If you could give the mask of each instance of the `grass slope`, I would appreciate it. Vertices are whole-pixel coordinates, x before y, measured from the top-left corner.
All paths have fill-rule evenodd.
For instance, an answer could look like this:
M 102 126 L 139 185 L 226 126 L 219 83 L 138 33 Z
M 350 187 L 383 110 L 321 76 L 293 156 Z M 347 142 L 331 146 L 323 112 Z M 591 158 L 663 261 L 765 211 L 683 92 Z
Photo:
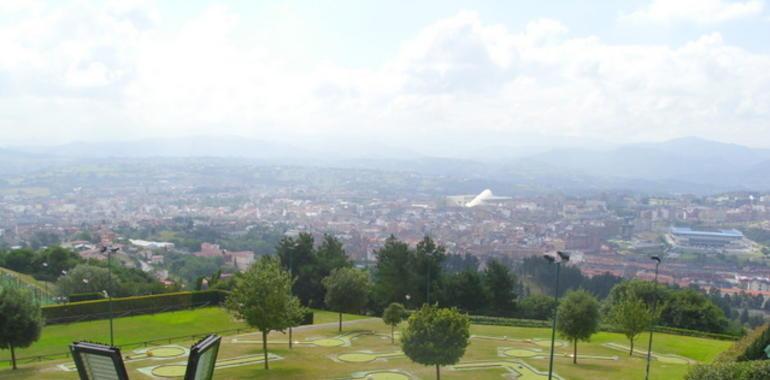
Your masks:
M 12 270 L 2 267 L 0 267 L 0 272 L 1 272 L 16 278 L 22 283 L 28 286 L 36 288 L 40 291 L 47 294 L 52 295 L 55 293 L 55 286 L 50 283 L 46 284 L 45 282 L 37 280 L 32 276 L 16 272 Z

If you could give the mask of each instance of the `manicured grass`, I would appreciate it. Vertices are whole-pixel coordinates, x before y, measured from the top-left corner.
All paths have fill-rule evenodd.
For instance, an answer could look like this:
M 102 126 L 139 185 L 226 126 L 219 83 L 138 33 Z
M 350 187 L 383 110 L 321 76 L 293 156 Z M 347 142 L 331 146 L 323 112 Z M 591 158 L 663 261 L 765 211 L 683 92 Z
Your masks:
M 114 328 L 115 344 L 119 346 L 164 338 L 198 335 L 216 331 L 242 329 L 248 328 L 243 322 L 237 321 L 224 309 L 214 307 L 120 318 L 114 320 Z M 34 356 L 63 354 L 67 352 L 69 344 L 77 340 L 85 340 L 97 342 L 109 342 L 109 320 L 92 321 L 48 326 L 44 327 L 41 338 L 30 347 L 16 350 L 17 359 Z M 337 313 L 326 311 L 314 310 L 314 324 L 336 322 L 338 317 Z M 343 321 L 367 318 L 358 315 L 343 314 Z M 10 359 L 10 352 L 6 350 L 0 350 L 0 360 Z M 0 367 L 7 365 L 0 362 Z
M 434 368 L 418 365 L 401 355 L 381 356 L 399 351 L 398 343 L 390 344 L 390 328 L 377 319 L 367 319 L 343 327 L 344 335 L 339 338 L 347 341 L 347 345 L 341 346 L 312 345 L 313 340 L 338 337 L 337 327 L 334 323 L 301 327 L 294 329 L 294 340 L 301 342 L 292 349 L 288 348 L 286 335 L 278 332 L 270 333 L 269 352 L 283 358 L 270 363 L 271 369 L 266 371 L 252 360 L 243 366 L 217 369 L 214 377 L 224 379 L 338 379 L 351 378 L 352 374 L 386 370 L 400 370 L 420 379 L 434 379 Z M 490 379 L 510 378 L 509 370 L 517 366 L 493 365 L 520 359 L 537 371 L 548 371 L 547 346 L 526 339 L 550 339 L 550 330 L 546 328 L 523 328 L 473 325 L 471 334 L 489 337 L 484 339 L 473 338 L 460 364 L 482 363 L 472 366 L 480 369 L 460 371 L 447 367 L 442 368 L 442 379 Z M 589 342 L 578 344 L 578 364 L 572 364 L 572 359 L 566 356 L 573 351 L 570 344 L 556 346 L 555 372 L 567 380 L 594 380 L 643 379 L 645 363 L 643 356 L 630 357 L 627 353 L 604 347 L 603 343 L 629 344 L 623 335 L 612 333 L 599 333 Z M 177 335 L 196 333 L 239 326 L 224 311 L 214 308 L 171 313 L 164 315 L 138 317 L 122 323 L 126 327 L 133 323 L 133 331 L 123 331 L 133 341 L 141 340 L 140 336 Z M 682 356 L 698 361 L 709 360 L 733 343 L 729 342 L 662 334 L 656 334 L 652 350 L 657 354 Z M 71 362 L 66 359 L 31 365 L 26 363 L 20 371 L 0 370 L 0 379 L 77 379 L 76 373 L 60 371 L 55 364 Z M 251 332 L 235 337 L 225 336 L 219 355 L 220 361 L 251 355 L 261 355 L 260 334 Z M 689 365 L 653 361 L 651 367 L 651 379 L 682 379 Z M 127 364 L 132 378 L 145 378 L 136 370 L 143 368 L 185 360 L 181 358 L 167 361 L 141 360 Z M 360 354 L 368 352 L 378 355 L 379 359 L 369 362 L 346 362 L 334 359 L 344 354 Z M 523 358 L 506 357 L 505 352 L 518 352 L 527 349 L 544 355 Z M 335 322 L 337 314 L 329 312 L 318 312 L 316 321 L 322 323 Z M 106 322 L 100 321 L 91 327 L 106 331 Z M 646 347 L 646 336 L 642 335 L 637 342 L 637 347 Z M 525 376 L 534 380 L 541 380 L 543 376 L 530 372 Z M 175 342 L 182 346 L 192 344 L 190 340 Z M 88 333 L 86 325 L 78 328 L 83 333 Z M 132 348 L 125 348 L 122 353 L 130 355 Z M 73 340 L 71 328 L 66 340 Z M 62 341 L 54 346 L 69 343 Z M 106 335 L 101 333 L 101 341 Z

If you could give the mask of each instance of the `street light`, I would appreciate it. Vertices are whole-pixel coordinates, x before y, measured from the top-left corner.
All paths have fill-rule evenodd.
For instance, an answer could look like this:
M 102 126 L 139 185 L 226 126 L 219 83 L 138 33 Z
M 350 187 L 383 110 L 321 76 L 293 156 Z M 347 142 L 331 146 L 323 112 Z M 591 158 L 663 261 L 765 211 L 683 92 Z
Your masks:
M 45 294 L 44 296 L 48 297 L 48 283 L 47 281 L 43 281 L 44 283 Z M 48 264 L 48 263 L 43 261 L 42 266 L 47 269 L 46 270 L 47 272 Z
M 652 325 L 650 326 L 650 330 L 648 346 L 646 369 L 645 380 L 649 380 L 650 365 L 653 334 L 655 324 L 657 300 L 657 283 L 659 266 L 661 263 L 661 259 L 657 256 L 652 256 L 649 258 L 655 262 L 654 291 L 653 295 L 652 318 Z
M 566 262 L 569 261 L 569 254 L 561 251 L 556 251 L 559 258 L 558 262 L 555 257 L 545 253 L 544 258 L 550 263 L 555 263 L 556 265 L 555 283 L 554 292 L 554 298 L 557 307 L 554 310 L 553 315 L 552 330 L 551 345 L 549 363 L 549 370 L 548 379 L 551 380 L 553 372 L 553 364 L 555 345 L 555 339 L 557 320 L 558 299 L 560 267 L 562 262 Z
M 108 288 L 106 292 L 108 299 L 109 322 L 110 338 L 110 345 L 113 346 L 114 344 L 113 316 L 112 293 L 113 293 L 112 284 L 112 278 L 111 274 L 112 270 L 111 259 L 112 254 L 118 251 L 120 249 L 116 247 L 109 247 L 103 246 L 101 251 L 102 253 L 107 252 L 108 276 Z

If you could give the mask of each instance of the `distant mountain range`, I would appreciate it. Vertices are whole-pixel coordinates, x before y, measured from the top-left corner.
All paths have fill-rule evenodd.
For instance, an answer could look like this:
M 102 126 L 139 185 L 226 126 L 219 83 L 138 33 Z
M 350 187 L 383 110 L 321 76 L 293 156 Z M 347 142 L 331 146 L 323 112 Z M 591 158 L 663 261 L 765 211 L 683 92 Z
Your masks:
M 424 156 L 406 149 L 382 146 L 375 143 L 355 145 L 355 149 L 308 149 L 287 144 L 233 137 L 192 137 L 175 139 L 153 139 L 125 142 L 93 143 L 74 143 L 49 147 L 17 147 L 0 150 L 0 169 L 8 172 L 9 166 L 53 161 L 60 162 L 115 158 L 134 159 L 184 157 L 208 157 L 241 158 L 268 164 L 289 164 L 415 172 L 426 175 L 447 177 L 482 188 L 489 187 L 502 196 L 522 187 L 537 189 L 595 191 L 618 189 L 645 192 L 686 192 L 698 194 L 738 190 L 770 190 L 770 150 L 751 148 L 690 137 L 655 143 L 632 144 L 602 150 L 560 148 L 549 150 L 496 146 L 487 150 L 479 149 L 485 155 L 472 158 L 441 158 Z M 496 160 L 490 152 L 506 152 Z

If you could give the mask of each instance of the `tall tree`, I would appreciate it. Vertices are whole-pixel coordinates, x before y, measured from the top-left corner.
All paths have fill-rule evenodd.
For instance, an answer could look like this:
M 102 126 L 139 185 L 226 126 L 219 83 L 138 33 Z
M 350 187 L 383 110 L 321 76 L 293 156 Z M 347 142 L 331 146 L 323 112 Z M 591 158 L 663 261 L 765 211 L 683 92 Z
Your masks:
M 493 315 L 502 316 L 510 316 L 514 313 L 516 295 L 515 291 L 516 283 L 516 277 L 508 268 L 496 260 L 490 260 L 487 264 L 483 277 L 490 303 L 489 310 Z
M 594 296 L 583 290 L 577 290 L 566 293 L 558 308 L 557 315 L 558 320 L 557 325 L 557 329 L 562 337 L 569 340 L 573 343 L 573 363 L 577 363 L 577 345 L 578 341 L 589 341 L 591 336 L 598 331 L 600 319 L 599 303 Z
M 681 289 L 683 290 L 674 291 L 664 305 L 661 311 L 661 323 L 670 326 L 680 328 L 712 332 L 724 332 L 728 327 L 728 321 L 722 310 L 713 303 L 703 294 L 698 291 L 691 289 Z
M 38 340 L 42 328 L 43 322 L 42 314 L 39 305 L 33 301 L 34 298 L 28 290 L 14 287 L 8 287 L 4 288 L 0 288 L 0 349 L 10 349 L 13 369 L 17 368 L 16 362 L 15 349 L 27 347 Z
M 412 266 L 414 253 L 407 244 L 397 239 L 391 235 L 385 242 L 384 246 L 375 252 L 377 258 L 377 262 L 374 271 L 374 297 L 381 308 L 393 302 L 409 302 L 407 306 L 416 305 L 405 299 L 408 294 L 414 300 L 412 288 L 414 273 L 414 269 Z
M 401 345 L 403 352 L 413 361 L 425 365 L 434 365 L 436 370 L 436 379 L 440 380 L 440 366 L 455 364 L 462 358 L 469 343 L 470 333 L 469 334 L 470 322 L 468 317 L 460 313 L 455 309 L 440 308 L 429 305 L 424 305 L 421 309 L 414 313 L 408 320 L 408 325 L 402 334 Z
M 554 311 L 558 305 L 557 304 L 553 297 L 539 294 L 533 294 L 523 299 L 519 304 L 519 310 L 518 314 L 523 318 L 541 320 L 548 320 L 552 318 Z
M 425 236 L 416 246 L 414 251 L 413 266 L 415 275 L 414 277 L 416 294 L 411 295 L 416 301 L 422 303 L 433 303 L 437 298 L 435 295 L 443 276 L 442 263 L 446 256 L 444 247 L 436 244 L 429 236 Z
M 342 332 L 342 312 L 359 313 L 367 305 L 370 285 L 368 274 L 360 270 L 353 268 L 340 268 L 334 270 L 328 277 L 324 278 L 322 282 L 326 292 L 325 302 L 333 310 L 339 312 L 339 331 Z
M 472 313 L 480 311 L 487 307 L 489 298 L 488 295 L 488 290 L 483 283 L 482 277 L 477 271 L 465 271 L 459 273 L 453 274 L 446 277 L 443 285 L 442 300 L 442 305 L 459 308 L 461 310 Z
M 652 324 L 653 318 L 652 312 L 646 304 L 641 299 L 633 297 L 627 297 L 611 309 L 609 315 L 610 322 L 616 325 L 630 341 L 630 350 L 629 355 L 633 355 L 635 338 Z
M 300 311 L 301 306 L 298 298 L 292 295 L 292 279 L 289 273 L 281 269 L 279 262 L 270 256 L 264 256 L 250 267 L 237 281 L 235 287 L 226 301 L 226 307 L 233 312 L 236 317 L 244 320 L 247 324 L 260 330 L 262 334 L 264 359 L 264 368 L 268 369 L 267 335 L 272 331 L 283 331 L 296 323 L 296 318 Z
M 63 296 L 69 296 L 70 294 L 81 293 L 101 292 L 109 289 L 113 289 L 113 293 L 120 293 L 119 289 L 123 286 L 116 277 L 118 276 L 112 276 L 112 286 L 110 286 L 110 278 L 108 269 L 92 265 L 82 264 L 75 267 L 57 280 L 57 286 L 59 293 Z
M 295 278 L 293 289 L 294 294 L 299 298 L 304 305 L 312 307 L 317 307 L 322 306 L 323 298 L 323 289 L 320 285 L 321 277 L 319 277 L 316 269 L 317 262 L 314 250 L 314 239 L 312 235 L 307 233 L 301 233 L 295 238 L 289 237 L 285 237 L 280 241 L 276 250 L 282 266 Z
M 407 314 L 406 310 L 402 304 L 398 303 L 391 303 L 384 311 L 382 316 L 383 322 L 391 327 L 391 342 L 394 343 L 394 330 L 396 326 L 404 320 Z
M 319 281 L 328 276 L 336 269 L 341 268 L 351 267 L 352 264 L 347 255 L 340 240 L 330 234 L 325 234 L 322 242 L 315 251 L 316 261 L 314 279 L 319 279 Z M 322 285 L 318 287 L 323 291 L 321 299 L 325 299 L 325 289 Z

